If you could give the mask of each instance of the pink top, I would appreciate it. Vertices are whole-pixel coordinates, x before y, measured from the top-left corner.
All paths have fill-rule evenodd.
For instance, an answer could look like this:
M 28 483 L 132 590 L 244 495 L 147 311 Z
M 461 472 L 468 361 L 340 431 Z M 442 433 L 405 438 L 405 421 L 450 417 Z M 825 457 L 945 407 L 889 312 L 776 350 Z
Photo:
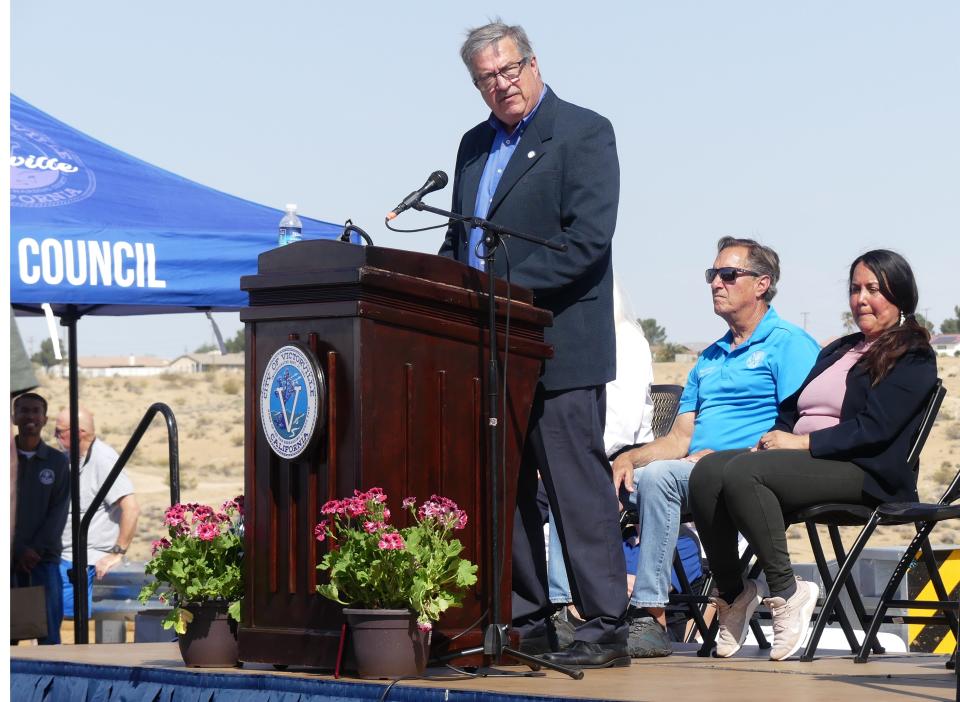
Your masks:
M 797 407 L 800 416 L 793 430 L 795 435 L 802 435 L 839 424 L 840 412 L 846 389 L 846 377 L 849 371 L 871 345 L 862 341 L 846 353 L 807 385 L 798 398 Z

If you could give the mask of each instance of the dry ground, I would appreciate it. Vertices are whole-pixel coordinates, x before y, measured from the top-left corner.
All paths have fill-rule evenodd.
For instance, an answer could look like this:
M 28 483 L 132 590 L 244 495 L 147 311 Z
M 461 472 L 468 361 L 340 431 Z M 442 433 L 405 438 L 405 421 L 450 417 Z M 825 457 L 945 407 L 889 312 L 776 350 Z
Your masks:
M 80 401 L 94 413 L 99 435 L 120 452 L 151 403 L 160 401 L 169 405 L 176 415 L 180 434 L 181 499 L 216 504 L 243 491 L 243 399 L 242 376 L 235 372 L 222 371 L 202 374 L 167 375 L 148 378 L 109 378 L 81 379 Z M 143 510 L 138 536 L 128 555 L 133 560 L 147 560 L 150 541 L 163 535 L 162 515 L 169 502 L 169 487 L 165 423 L 157 417 L 131 459 L 129 471 Z M 938 368 L 949 392 L 922 456 L 920 492 L 922 499 L 936 500 L 960 466 L 960 358 L 942 358 Z M 43 437 L 51 443 L 54 419 L 60 408 L 67 406 L 67 381 L 38 374 L 44 384 L 39 391 L 49 399 L 51 419 Z M 655 382 L 683 384 L 691 363 L 655 363 Z M 801 529 L 794 527 L 789 534 L 795 562 L 812 562 L 808 546 Z M 887 529 L 873 538 L 873 545 L 891 545 L 908 541 L 909 526 L 900 530 Z M 957 531 L 947 525 L 935 532 L 935 541 L 946 544 L 960 542 Z

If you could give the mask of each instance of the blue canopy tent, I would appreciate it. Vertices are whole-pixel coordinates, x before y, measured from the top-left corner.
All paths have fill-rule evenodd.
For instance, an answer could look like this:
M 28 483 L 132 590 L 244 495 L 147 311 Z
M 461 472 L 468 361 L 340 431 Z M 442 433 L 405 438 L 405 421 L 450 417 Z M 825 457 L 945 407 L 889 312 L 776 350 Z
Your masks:
M 246 294 L 239 289 L 240 276 L 256 273 L 258 254 L 275 247 L 282 212 L 211 189 L 133 157 L 70 127 L 11 94 L 10 131 L 11 305 L 19 314 L 39 314 L 46 302 L 68 330 L 70 391 L 72 492 L 75 536 L 79 525 L 79 461 L 76 321 L 85 314 L 121 315 L 238 309 L 246 305 Z M 87 642 L 86 579 L 78 576 L 74 593 L 77 643 Z M 345 227 L 301 216 L 304 238 L 339 238 Z M 73 564 L 81 573 L 87 556 L 74 537 Z
M 18 311 L 39 313 L 41 303 L 51 303 L 56 312 L 74 304 L 80 313 L 118 315 L 177 312 L 200 309 L 229 310 L 246 306 L 246 294 L 239 289 L 240 276 L 256 273 L 257 255 L 276 246 L 278 225 L 282 212 L 211 189 L 128 155 L 77 131 L 11 94 L 10 133 L 11 183 L 11 302 Z M 336 238 L 343 232 L 343 226 L 301 216 L 304 238 Z

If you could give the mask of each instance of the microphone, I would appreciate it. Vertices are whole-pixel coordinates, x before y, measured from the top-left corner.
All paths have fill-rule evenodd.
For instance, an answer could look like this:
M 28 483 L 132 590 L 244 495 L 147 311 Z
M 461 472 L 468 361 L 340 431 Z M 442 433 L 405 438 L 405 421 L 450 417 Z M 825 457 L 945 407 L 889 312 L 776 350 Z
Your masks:
M 422 197 L 432 192 L 443 189 L 448 183 L 448 175 L 442 171 L 434 171 L 420 189 L 409 194 L 399 205 L 386 215 L 386 222 L 396 218 L 399 214 L 408 209 L 420 201 Z

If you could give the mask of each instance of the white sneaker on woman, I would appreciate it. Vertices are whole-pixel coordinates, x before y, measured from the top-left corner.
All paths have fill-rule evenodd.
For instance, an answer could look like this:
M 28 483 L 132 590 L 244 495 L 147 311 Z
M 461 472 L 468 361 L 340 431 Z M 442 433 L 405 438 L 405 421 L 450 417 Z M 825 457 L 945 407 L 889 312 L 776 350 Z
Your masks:
M 794 654 L 804 642 L 819 595 L 819 586 L 815 583 L 797 579 L 797 590 L 788 600 L 781 597 L 770 597 L 762 600 L 771 610 L 773 625 L 773 640 L 770 656 L 770 660 L 784 660 Z
M 712 597 L 711 601 L 716 605 L 719 625 L 716 637 L 716 656 L 725 658 L 732 656 L 740 650 L 747 635 L 750 621 L 757 606 L 761 600 L 759 595 L 756 580 L 749 579 L 744 581 L 744 588 L 731 604 L 719 597 Z

